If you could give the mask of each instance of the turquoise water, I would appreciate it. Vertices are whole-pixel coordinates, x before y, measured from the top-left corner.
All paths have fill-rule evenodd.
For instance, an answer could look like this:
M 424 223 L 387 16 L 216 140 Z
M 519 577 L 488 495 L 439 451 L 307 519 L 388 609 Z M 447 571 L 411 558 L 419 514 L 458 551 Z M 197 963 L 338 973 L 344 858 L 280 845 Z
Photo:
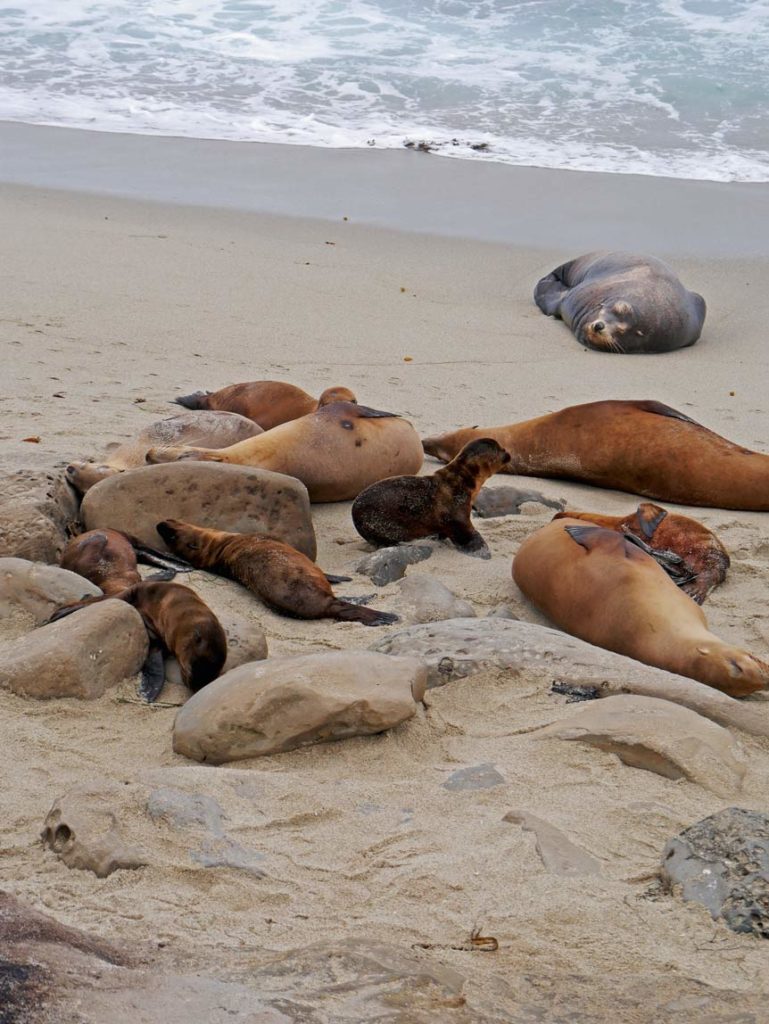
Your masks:
M 422 143 L 447 156 L 521 164 L 724 180 L 769 181 L 769 0 L 616 0 L 612 2 L 571 2 L 560 0 L 349 0 L 138 0 L 128 3 L 81 0 L 26 0 L 22 6 L 0 8 L 0 118 L 116 131 L 328 146 L 391 147 Z

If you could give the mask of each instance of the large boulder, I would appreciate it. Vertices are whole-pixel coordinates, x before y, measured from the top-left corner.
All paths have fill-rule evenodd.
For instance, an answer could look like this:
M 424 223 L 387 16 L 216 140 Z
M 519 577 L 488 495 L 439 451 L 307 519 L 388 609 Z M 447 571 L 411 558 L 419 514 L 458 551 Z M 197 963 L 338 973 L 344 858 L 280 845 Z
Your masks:
M 413 716 L 425 690 L 426 672 L 421 663 L 413 659 L 393 659 L 363 651 L 341 651 L 281 658 L 245 665 L 220 677 L 192 697 L 181 709 L 174 723 L 173 750 L 193 759 L 216 764 L 289 750 L 303 745 L 380 732 L 393 727 Z
M 78 503 L 74 492 L 61 473 L 42 470 L 20 470 L 3 474 L 0 480 L 0 556 L 11 556 L 49 563 L 57 563 L 68 538 L 67 528 L 78 517 Z
M 0 618 L 20 611 L 29 614 L 38 626 L 47 621 L 55 610 L 63 605 L 76 602 L 84 598 L 101 595 L 101 590 L 78 574 L 48 565 L 29 561 L 21 558 L 6 557 L 0 559 Z
M 229 532 L 265 534 L 286 542 L 314 560 L 316 556 L 316 541 L 306 486 L 294 478 L 264 470 L 234 465 L 190 461 L 151 466 L 120 473 L 102 480 L 87 492 L 82 502 L 81 515 L 86 529 L 112 528 L 131 534 L 146 544 L 162 550 L 167 548 L 154 527 L 163 519 L 176 519 Z
M 0 648 L 0 688 L 7 688 L 20 695 L 42 699 L 59 697 L 96 698 L 125 678 L 133 676 L 139 671 L 146 657 L 148 648 L 147 631 L 141 616 L 133 607 L 119 600 L 109 600 L 91 605 L 74 614 L 39 628 L 21 639 Z

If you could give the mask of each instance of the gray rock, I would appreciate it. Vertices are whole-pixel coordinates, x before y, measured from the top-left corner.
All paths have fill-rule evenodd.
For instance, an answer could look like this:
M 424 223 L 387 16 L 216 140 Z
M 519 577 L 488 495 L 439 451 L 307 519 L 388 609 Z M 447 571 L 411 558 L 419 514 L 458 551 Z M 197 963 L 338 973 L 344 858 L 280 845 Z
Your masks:
M 7 688 L 20 695 L 42 699 L 59 697 L 96 698 L 121 681 L 137 674 L 146 657 L 148 647 L 147 632 L 141 617 L 135 609 L 122 601 L 108 600 L 85 608 L 75 614 L 40 628 L 13 643 L 0 648 L 0 688 Z
M 90 596 L 101 596 L 101 590 L 79 575 L 59 568 L 18 558 L 0 558 L 0 619 L 19 610 L 31 615 L 36 626 L 46 622 L 57 608 Z
M 714 918 L 721 918 L 733 931 L 769 938 L 769 815 L 732 806 L 706 818 L 686 829 L 668 843 L 663 853 L 662 864 L 663 875 L 672 886 L 679 887 L 684 900 L 697 902 L 705 906 Z
M 383 656 L 361 651 L 342 651 L 273 659 L 243 665 L 200 690 L 178 712 L 174 725 L 173 750 L 193 759 L 216 764 L 289 750 L 306 744 L 380 732 L 393 727 L 413 716 L 424 693 L 426 674 L 423 664 L 413 659 L 398 659 L 390 663 Z
M 495 618 L 511 620 L 516 620 L 519 618 L 513 612 L 508 604 L 502 603 L 491 609 L 487 614 L 487 618 Z
M 391 547 L 382 548 L 367 556 L 357 565 L 356 571 L 369 577 L 378 586 L 384 586 L 403 577 L 408 566 L 427 559 L 432 555 L 434 548 L 429 544 L 410 543 Z
M 155 821 L 161 820 L 176 827 L 201 827 L 219 839 L 224 835 L 221 806 L 213 797 L 195 793 L 191 794 L 175 788 L 167 787 L 160 787 L 151 792 L 147 801 L 147 810 L 151 819 Z
M 565 508 L 565 502 L 548 499 L 538 492 L 510 487 L 483 487 L 476 497 L 473 507 L 476 514 L 482 518 L 490 518 L 521 514 L 521 506 L 525 503 L 536 503 L 546 508 L 561 511 Z
M 443 788 L 454 791 L 478 790 L 492 788 L 505 783 L 505 779 L 496 769 L 493 764 L 485 763 L 453 771 L 443 784 Z
M 10 556 L 48 563 L 57 563 L 68 539 L 67 528 L 78 517 L 78 503 L 74 492 L 61 473 L 41 470 L 21 470 L 4 474 L 0 478 L 0 556 Z
M 399 581 L 398 587 L 402 600 L 398 604 L 398 612 L 405 621 L 415 623 L 424 623 L 462 617 L 475 617 L 475 610 L 470 603 L 457 597 L 442 582 L 423 574 L 413 574 Z
M 264 470 L 235 465 L 191 461 L 150 466 L 117 474 L 100 481 L 87 492 L 83 500 L 81 514 L 87 529 L 110 527 L 132 534 L 145 543 L 161 550 L 167 549 L 154 527 L 159 521 L 172 518 L 230 532 L 266 534 L 286 542 L 314 560 L 316 553 L 316 543 L 307 491 L 304 485 L 294 478 Z
M 585 875 L 597 875 L 601 873 L 599 862 L 584 850 L 575 844 L 561 831 L 548 822 L 527 811 L 510 811 L 503 817 L 504 821 L 520 825 L 524 831 L 535 834 L 536 850 L 547 870 L 554 874 L 566 877 L 577 877 Z
M 486 617 L 457 619 L 412 626 L 392 632 L 371 646 L 370 650 L 392 655 L 417 657 L 428 666 L 428 689 L 490 669 L 503 669 L 508 678 L 550 686 L 555 682 L 581 686 L 594 686 L 601 695 L 632 693 L 674 701 L 722 724 L 737 727 L 755 735 L 769 735 L 769 711 L 755 702 L 745 704 L 702 684 L 599 648 L 552 628 L 531 623 Z

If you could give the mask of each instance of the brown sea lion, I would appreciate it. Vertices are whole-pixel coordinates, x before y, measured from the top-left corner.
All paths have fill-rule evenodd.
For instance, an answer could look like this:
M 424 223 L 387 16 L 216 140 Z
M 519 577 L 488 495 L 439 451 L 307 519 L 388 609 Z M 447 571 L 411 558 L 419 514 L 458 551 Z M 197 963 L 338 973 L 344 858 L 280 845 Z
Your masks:
M 180 414 L 153 423 L 146 427 L 132 440 L 106 453 L 101 463 L 79 462 L 70 464 L 66 471 L 69 482 L 81 493 L 85 493 L 91 486 L 108 476 L 145 465 L 147 450 L 154 448 L 186 444 L 203 446 L 213 449 L 229 446 L 262 433 L 262 429 L 248 418 L 225 412 L 193 412 Z
M 328 388 L 316 399 L 300 388 L 288 383 L 276 381 L 256 381 L 230 385 L 213 392 L 199 392 L 186 396 L 179 396 L 173 401 L 189 409 L 221 410 L 239 414 L 255 422 L 266 431 L 281 424 L 315 412 L 325 405 L 339 401 L 357 403 L 356 396 L 347 388 L 339 386 Z
M 513 578 L 526 597 L 560 628 L 585 641 L 648 664 L 700 681 L 737 698 L 769 686 L 769 666 L 741 649 L 722 641 L 709 631 L 702 609 L 676 586 L 656 561 L 637 546 L 635 538 L 577 520 L 559 519 L 542 528 L 525 540 L 513 560 Z
M 449 539 L 462 551 L 485 558 L 492 557 L 487 544 L 471 523 L 472 504 L 478 492 L 488 478 L 510 461 L 510 455 L 497 442 L 490 439 L 480 439 L 471 442 L 444 468 L 427 477 L 413 476 L 397 476 L 380 481 L 363 490 L 353 502 L 351 513 L 354 525 L 359 534 L 372 544 L 384 546 L 434 535 Z
M 166 572 L 152 579 L 170 579 L 179 571 L 189 571 L 191 567 L 177 560 L 173 556 L 161 553 L 143 545 L 136 539 L 116 530 L 106 528 L 92 530 L 72 538 L 67 544 L 60 559 L 61 568 L 77 573 L 99 587 L 105 596 L 113 596 L 142 581 L 138 568 L 138 560 L 163 568 Z
M 630 533 L 646 544 L 677 585 L 698 603 L 702 604 L 711 591 L 723 581 L 730 565 L 729 554 L 717 536 L 696 520 L 666 510 L 652 503 L 641 503 L 635 512 L 623 517 L 565 510 L 556 514 L 554 520 L 565 518 L 582 520 L 622 533 Z
M 769 455 L 757 453 L 729 441 L 661 402 L 608 400 L 580 405 L 516 424 L 487 428 L 468 428 L 423 440 L 425 452 L 447 462 L 470 440 L 480 437 L 492 437 L 511 453 L 511 462 L 502 470 L 506 473 L 577 480 L 677 504 L 757 511 L 769 511 Z
M 297 478 L 305 484 L 312 502 L 329 502 L 353 499 L 369 484 L 390 476 L 419 472 L 424 456 L 418 435 L 411 424 L 397 415 L 346 402 L 337 402 L 326 406 L 311 414 L 281 425 L 247 441 L 215 451 L 195 447 L 152 449 L 146 455 L 150 463 L 191 459 L 239 464 L 271 470 Z
M 687 290 L 669 267 L 657 258 L 621 252 L 592 252 L 561 265 L 539 281 L 534 292 L 535 303 L 547 315 L 562 319 L 570 328 L 579 342 L 587 348 L 614 353 L 654 353 L 667 352 L 694 344 L 701 335 L 707 306 L 701 295 Z
M 261 598 L 268 606 L 291 617 L 307 619 L 331 618 L 346 621 L 356 621 L 372 627 L 397 622 L 397 616 L 360 606 L 336 597 L 324 573 L 302 553 L 282 542 L 253 534 L 237 534 L 203 528 L 176 520 L 167 520 L 157 524 L 156 529 L 171 551 L 194 566 L 237 581 Z

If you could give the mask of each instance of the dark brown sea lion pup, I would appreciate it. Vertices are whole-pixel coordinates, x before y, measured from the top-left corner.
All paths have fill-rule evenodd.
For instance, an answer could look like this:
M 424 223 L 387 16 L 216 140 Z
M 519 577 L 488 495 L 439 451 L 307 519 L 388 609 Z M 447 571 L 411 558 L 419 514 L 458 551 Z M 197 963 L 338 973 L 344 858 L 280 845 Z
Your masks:
M 582 345 L 593 350 L 618 353 L 654 353 L 667 352 L 694 344 L 700 336 L 707 306 L 701 295 L 687 290 L 669 267 L 657 258 L 621 252 L 592 252 L 563 264 L 538 282 L 534 294 L 535 302 L 545 314 L 562 319 Z
M 397 616 L 354 604 L 336 597 L 324 573 L 302 553 L 282 542 L 254 534 L 246 535 L 207 529 L 176 520 L 167 520 L 157 524 L 156 529 L 171 550 L 194 566 L 235 580 L 260 597 L 268 606 L 291 617 L 307 619 L 331 618 L 346 621 L 357 621 L 369 626 L 379 626 L 397 621 Z
M 526 597 L 556 625 L 580 639 L 634 659 L 697 680 L 737 698 L 769 686 L 769 666 L 739 648 L 723 642 L 708 630 L 703 610 L 673 583 L 656 561 L 637 546 L 634 537 L 575 520 L 561 519 L 548 524 L 525 540 L 513 560 L 513 578 Z
M 313 502 L 328 502 L 354 499 L 366 486 L 387 477 L 418 472 L 423 462 L 423 450 L 418 436 L 411 423 L 394 414 L 347 402 L 336 402 L 323 407 L 316 412 L 276 427 L 258 436 L 230 447 L 217 450 L 190 447 L 150 450 L 147 455 L 148 463 L 186 459 L 222 462 L 263 468 L 295 477 L 304 483 Z
M 289 383 L 274 381 L 255 381 L 230 385 L 213 392 L 199 392 L 186 396 L 178 396 L 174 402 L 189 409 L 201 409 L 225 411 L 239 414 L 254 421 L 266 431 L 281 424 L 315 412 L 324 405 L 339 401 L 357 403 L 356 396 L 347 388 L 339 386 L 328 388 L 316 399 L 300 388 Z
M 472 525 L 470 518 L 474 499 L 486 480 L 510 461 L 510 455 L 493 439 L 480 439 L 468 443 L 446 467 L 427 477 L 413 476 L 392 477 L 374 484 L 359 494 L 352 506 L 352 519 L 358 533 L 373 545 L 390 545 L 434 535 L 449 539 L 463 552 L 490 559 L 491 554 L 483 538 Z
M 621 533 L 630 533 L 646 544 L 677 585 L 701 605 L 712 590 L 723 582 L 730 564 L 730 556 L 717 536 L 702 524 L 689 517 L 670 512 L 653 503 L 641 503 L 635 512 L 623 517 L 565 510 L 556 514 L 554 520 L 566 518 L 583 520 Z M 672 566 L 670 555 L 674 556 Z
M 574 406 L 534 419 L 502 427 L 464 429 L 423 440 L 425 452 L 447 462 L 471 439 L 491 436 L 511 453 L 511 462 L 503 469 L 506 473 L 577 480 L 676 504 L 756 511 L 769 511 L 769 455 L 757 453 L 726 440 L 678 411 L 656 401 L 623 401 L 609 400 Z
M 61 568 L 77 573 L 99 587 L 106 596 L 113 596 L 142 581 L 138 568 L 138 560 L 163 568 L 167 572 L 152 579 L 170 579 L 177 571 L 189 571 L 191 567 L 169 555 L 163 554 L 141 544 L 135 539 L 119 531 L 106 528 L 92 530 L 72 538 L 65 547 L 60 560 Z

